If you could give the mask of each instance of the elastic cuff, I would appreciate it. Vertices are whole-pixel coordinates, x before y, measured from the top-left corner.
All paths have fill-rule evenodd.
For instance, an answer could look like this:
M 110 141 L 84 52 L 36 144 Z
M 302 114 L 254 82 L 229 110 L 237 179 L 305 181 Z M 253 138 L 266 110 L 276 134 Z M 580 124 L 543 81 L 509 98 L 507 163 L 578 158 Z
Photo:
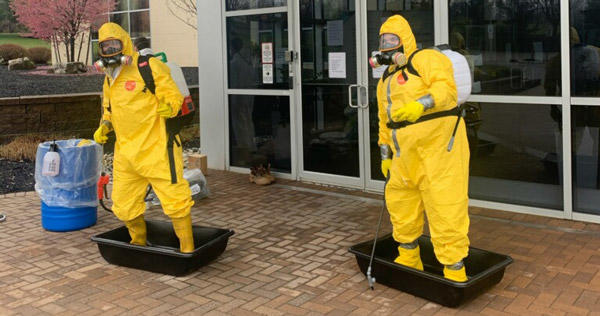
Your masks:
M 111 121 L 105 120 L 100 124 L 105 125 L 111 132 L 113 129 L 113 127 Z
M 452 270 L 459 270 L 463 268 L 464 266 L 464 264 L 462 260 L 454 264 L 450 265 L 446 265 L 446 268 Z
M 381 160 L 391 159 L 392 157 L 392 151 L 390 146 L 386 145 L 381 145 L 380 148 Z
M 425 111 L 431 109 L 435 106 L 435 103 L 433 97 L 429 94 L 426 95 L 421 97 L 422 98 L 417 99 L 417 102 L 421 103 L 423 106 Z
M 419 240 L 416 240 L 410 243 L 399 243 L 399 247 L 403 248 L 404 249 L 415 249 L 419 246 L 418 241 Z

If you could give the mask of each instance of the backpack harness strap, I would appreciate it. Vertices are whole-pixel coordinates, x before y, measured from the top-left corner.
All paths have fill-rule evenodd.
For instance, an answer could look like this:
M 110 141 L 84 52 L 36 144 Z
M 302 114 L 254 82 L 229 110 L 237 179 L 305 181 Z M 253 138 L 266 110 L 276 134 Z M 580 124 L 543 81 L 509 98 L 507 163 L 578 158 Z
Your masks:
M 452 133 L 451 138 L 448 144 L 447 150 L 449 153 L 452 149 L 455 137 L 460 120 L 463 116 L 463 110 L 462 106 L 457 106 L 452 109 L 433 113 L 425 115 L 420 118 L 414 122 L 403 121 L 399 122 L 392 121 L 385 123 L 387 127 L 394 130 L 406 127 L 415 124 L 439 118 L 450 116 L 458 116 Z
M 460 119 L 463 117 L 463 109 L 461 106 L 457 106 L 452 109 L 433 113 L 422 116 L 414 122 L 402 121 L 400 122 L 390 121 L 386 123 L 386 126 L 391 129 L 398 129 L 406 127 L 415 124 L 438 118 L 450 116 L 457 116 L 457 120 L 455 124 L 451 138 L 446 151 L 451 151 L 454 141 Z M 406 66 L 405 66 L 408 72 L 416 76 L 420 77 L 420 75 L 413 65 L 412 62 L 413 57 L 423 49 L 419 49 L 414 52 L 408 59 Z M 430 48 L 439 51 L 447 49 L 450 49 L 449 45 L 444 44 Z M 405 68 L 403 67 L 395 70 L 387 76 L 389 76 L 401 69 Z M 387 68 L 384 75 L 385 76 L 387 73 Z M 384 77 L 384 81 L 387 77 Z
M 138 58 L 138 69 L 144 81 L 145 85 L 143 92 L 147 89 L 153 94 L 155 94 L 155 88 L 156 88 L 149 61 L 153 57 L 146 55 L 140 55 Z
M 462 117 L 462 109 L 458 106 L 449 110 L 441 111 L 421 116 L 421 117 L 414 122 L 404 121 L 399 122 L 393 121 L 386 122 L 386 126 L 391 129 L 398 129 L 406 127 L 415 124 L 423 122 L 430 120 L 448 116 L 457 116 Z
M 105 79 L 110 90 L 110 80 L 108 76 L 109 75 L 105 75 Z M 110 114 L 112 112 L 111 108 L 110 97 L 108 101 L 109 103 L 109 105 L 107 109 Z

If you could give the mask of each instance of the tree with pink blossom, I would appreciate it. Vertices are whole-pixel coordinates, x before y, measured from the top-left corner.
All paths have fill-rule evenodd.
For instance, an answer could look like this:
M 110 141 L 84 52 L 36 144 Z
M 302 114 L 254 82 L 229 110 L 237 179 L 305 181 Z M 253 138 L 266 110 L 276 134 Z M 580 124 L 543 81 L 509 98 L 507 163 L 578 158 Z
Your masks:
M 35 37 L 52 41 L 54 45 L 55 52 L 59 53 L 59 45 L 63 44 L 65 49 L 68 62 L 80 61 L 82 44 L 85 40 L 86 35 L 89 36 L 91 29 L 99 26 L 99 21 L 108 20 L 108 12 L 112 11 L 116 5 L 116 0 L 12 0 L 11 5 L 19 22 L 28 27 Z M 80 38 L 79 52 L 75 57 L 76 45 L 76 41 Z

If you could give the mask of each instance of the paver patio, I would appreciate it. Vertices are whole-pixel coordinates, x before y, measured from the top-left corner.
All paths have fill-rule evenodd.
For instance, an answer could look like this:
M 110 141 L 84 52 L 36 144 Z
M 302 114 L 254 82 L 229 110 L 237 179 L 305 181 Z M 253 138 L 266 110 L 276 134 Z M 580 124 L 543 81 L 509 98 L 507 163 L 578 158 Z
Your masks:
M 335 315 L 600 315 L 600 225 L 504 212 L 471 208 L 471 246 L 511 255 L 515 262 L 508 267 L 501 283 L 480 297 L 456 309 L 450 309 L 381 285 L 371 292 L 353 257 L 347 250 L 350 245 L 372 238 L 381 205 L 381 196 L 281 180 L 273 186 L 261 187 L 248 183 L 246 175 L 211 170 L 207 178 L 213 195 L 194 206 L 193 223 L 236 230 L 224 254 L 211 264 L 186 277 L 174 277 L 110 265 L 100 255 L 90 236 L 122 225 L 112 214 L 99 210 L 97 225 L 80 231 L 59 233 L 45 231 L 40 224 L 40 201 L 34 192 L 0 196 L 0 213 L 7 214 L 7 220 L 0 224 L 0 315 Z M 146 218 L 167 220 L 159 208 L 147 210 Z M 391 228 L 386 222 L 383 232 Z

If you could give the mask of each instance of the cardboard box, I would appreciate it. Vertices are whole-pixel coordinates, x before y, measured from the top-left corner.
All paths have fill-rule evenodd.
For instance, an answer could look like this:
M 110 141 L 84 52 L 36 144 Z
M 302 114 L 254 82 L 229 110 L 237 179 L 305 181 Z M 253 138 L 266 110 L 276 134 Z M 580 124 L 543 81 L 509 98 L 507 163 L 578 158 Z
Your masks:
M 188 157 L 188 164 L 187 168 L 190 169 L 195 169 L 197 168 L 201 170 L 204 175 L 207 175 L 207 156 L 204 154 L 190 154 Z

